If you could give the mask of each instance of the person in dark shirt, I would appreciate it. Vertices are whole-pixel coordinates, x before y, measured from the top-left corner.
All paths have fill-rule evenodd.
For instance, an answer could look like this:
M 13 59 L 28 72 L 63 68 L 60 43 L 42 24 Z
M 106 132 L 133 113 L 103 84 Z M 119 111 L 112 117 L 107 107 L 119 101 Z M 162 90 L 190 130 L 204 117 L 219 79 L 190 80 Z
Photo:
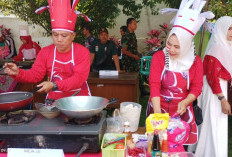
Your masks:
M 109 40 L 108 39 L 108 31 L 106 28 L 102 28 L 99 32 L 99 39 L 96 39 L 90 49 L 91 55 L 90 53 L 91 59 L 92 71 L 95 72 L 99 71 L 100 70 L 116 70 L 120 71 L 120 68 L 118 56 L 118 51 L 114 42 Z
M 85 48 L 86 46 L 89 50 L 90 48 L 93 43 L 95 39 L 92 35 L 91 33 L 91 29 L 90 25 L 86 25 L 86 27 L 85 25 L 83 29 L 83 33 L 86 37 L 85 42 Z

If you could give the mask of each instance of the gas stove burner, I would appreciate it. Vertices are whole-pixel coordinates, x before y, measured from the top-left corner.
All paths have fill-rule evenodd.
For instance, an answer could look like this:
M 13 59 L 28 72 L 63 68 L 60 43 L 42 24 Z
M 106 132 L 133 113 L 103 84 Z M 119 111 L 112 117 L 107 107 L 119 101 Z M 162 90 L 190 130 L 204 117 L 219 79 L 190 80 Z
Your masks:
M 68 117 L 64 119 L 64 123 L 70 125 L 91 125 L 98 124 L 101 119 L 102 114 L 100 114 L 102 113 L 98 114 L 92 117 L 85 119 L 69 118 Z
M 15 112 L 10 112 L 6 114 L 1 117 L 0 118 L 0 123 L 11 125 L 21 125 L 29 122 L 35 118 L 36 114 L 36 112 L 32 111 L 17 111 Z

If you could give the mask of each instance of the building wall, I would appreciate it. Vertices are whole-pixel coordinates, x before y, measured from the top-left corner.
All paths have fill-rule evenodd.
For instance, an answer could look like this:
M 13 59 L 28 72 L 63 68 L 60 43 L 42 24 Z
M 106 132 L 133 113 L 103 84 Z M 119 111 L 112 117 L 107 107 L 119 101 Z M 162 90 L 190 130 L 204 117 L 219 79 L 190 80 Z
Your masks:
M 145 51 L 146 47 L 145 41 L 148 37 L 147 33 L 152 29 L 159 29 L 159 25 L 165 23 L 169 23 L 170 21 L 173 17 L 173 15 L 152 15 L 150 9 L 148 8 L 144 8 L 142 11 L 141 16 L 139 20 L 137 25 L 137 29 L 135 32 L 135 33 L 137 37 L 138 45 L 138 49 L 140 53 Z M 126 25 L 126 21 L 128 17 L 123 14 L 122 14 L 115 20 L 117 21 L 116 26 L 112 29 L 109 30 L 109 32 L 110 36 L 114 36 L 118 39 L 122 38 L 121 37 L 120 32 L 120 28 L 122 25 Z M 165 8 L 165 6 L 164 5 L 160 5 L 157 7 L 161 8 Z
M 49 45 L 52 43 L 52 38 L 50 37 L 45 37 L 44 34 L 45 32 L 43 28 L 37 25 L 30 25 L 26 22 L 21 20 L 20 19 L 13 16 L 8 17 L 0 16 L 0 25 L 2 25 L 6 28 L 10 28 L 11 30 L 12 36 L 15 42 L 17 53 L 22 43 L 19 37 L 20 36 L 19 29 L 21 25 L 28 25 L 29 29 L 29 32 L 32 37 L 32 40 L 38 43 L 42 47 Z
M 5 17 L 2 15 L 0 15 L 0 25 L 4 24 L 4 27 L 9 28 L 11 28 L 11 31 L 16 44 L 16 45 L 17 52 L 21 44 L 21 42 L 19 38 L 19 26 L 22 25 L 28 25 L 29 27 L 29 32 L 32 37 L 32 40 L 37 42 L 42 47 L 49 45 L 53 42 L 51 37 L 45 37 L 44 34 L 44 30 L 42 27 L 34 25 L 30 25 L 16 17 L 12 16 Z M 165 23 L 169 23 L 173 16 L 167 15 L 151 15 L 150 10 L 149 8 L 146 8 L 142 10 L 140 21 L 138 22 L 137 29 L 135 32 L 137 37 L 138 42 L 138 46 L 139 52 L 144 52 L 146 47 L 145 40 L 148 37 L 147 34 L 151 29 L 155 29 L 159 28 L 159 25 Z M 126 21 L 128 17 L 123 14 L 121 14 L 116 20 L 116 24 L 114 28 L 110 29 L 109 30 L 109 35 L 111 36 L 115 36 L 117 40 L 121 38 L 121 37 L 119 29 L 122 25 L 126 25 Z M 159 8 L 164 8 L 165 6 L 160 4 Z

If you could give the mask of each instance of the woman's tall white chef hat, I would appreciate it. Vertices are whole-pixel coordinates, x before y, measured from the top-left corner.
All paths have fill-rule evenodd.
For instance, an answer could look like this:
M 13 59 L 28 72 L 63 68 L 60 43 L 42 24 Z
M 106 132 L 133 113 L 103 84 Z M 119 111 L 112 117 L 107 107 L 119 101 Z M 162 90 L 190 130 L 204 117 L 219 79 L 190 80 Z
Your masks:
M 29 36 L 30 34 L 29 35 L 29 30 L 28 26 L 24 25 L 21 25 L 19 26 L 20 36 Z
M 206 3 L 206 1 L 202 0 L 182 0 L 179 9 L 167 8 L 161 9 L 160 12 L 162 14 L 169 14 L 175 12 L 177 12 L 176 16 L 172 19 L 170 23 L 173 24 L 173 29 L 178 28 L 185 30 L 187 34 L 187 32 L 193 36 L 197 33 L 200 28 L 205 21 L 206 19 L 210 19 L 214 18 L 214 14 L 210 11 L 209 11 L 202 13 L 201 12 L 202 9 Z
M 73 2 L 71 5 L 71 0 L 48 0 L 49 6 L 44 6 L 40 8 L 35 11 L 37 14 L 41 14 L 44 11 L 48 9 L 49 9 L 50 13 L 50 18 L 51 22 L 52 30 L 62 30 L 66 31 L 73 32 L 76 24 L 77 15 L 78 16 L 80 15 L 84 17 L 86 21 L 91 21 L 87 16 L 78 11 L 75 11 L 75 9 L 79 1 L 80 0 L 73 0 Z

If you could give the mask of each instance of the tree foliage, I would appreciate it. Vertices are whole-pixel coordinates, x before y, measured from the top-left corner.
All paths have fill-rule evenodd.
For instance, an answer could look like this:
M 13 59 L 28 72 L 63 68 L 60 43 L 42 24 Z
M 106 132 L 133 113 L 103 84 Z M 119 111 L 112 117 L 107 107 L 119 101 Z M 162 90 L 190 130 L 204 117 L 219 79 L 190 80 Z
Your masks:
M 139 20 L 140 14 L 143 7 L 149 7 L 153 14 L 158 14 L 157 4 L 163 3 L 167 5 L 168 7 L 177 8 L 179 7 L 181 0 L 80 0 L 80 1 L 76 9 L 81 12 L 85 14 L 92 19 L 91 25 L 93 26 L 93 33 L 96 34 L 97 30 L 102 27 L 106 27 L 110 28 L 114 26 L 116 21 L 114 20 L 118 17 L 121 12 L 126 15 L 134 17 Z M 31 24 L 36 24 L 42 26 L 46 30 L 47 34 L 51 34 L 51 27 L 50 23 L 49 12 L 47 11 L 39 15 L 34 13 L 37 8 L 48 5 L 47 0 L 0 0 L 0 11 L 6 14 L 10 13 L 14 14 L 19 17 L 23 20 Z M 217 18 L 224 15 L 228 15 L 232 16 L 232 2 L 229 2 L 229 0 L 208 0 L 208 3 L 205 8 L 206 10 L 210 10 L 215 13 L 216 17 Z M 81 31 L 83 27 L 86 23 L 83 18 L 78 18 L 77 22 L 76 29 L 78 40 L 80 43 L 80 39 L 83 37 Z M 126 18 L 125 21 L 126 24 Z
M 106 27 L 110 28 L 114 26 L 116 17 L 118 17 L 121 11 L 119 8 L 120 5 L 122 8 L 122 12 L 127 15 L 139 19 L 142 7 L 142 4 L 137 2 L 136 0 L 106 0 L 108 1 L 102 0 L 80 0 L 76 10 L 80 11 L 85 14 L 92 19 L 91 26 L 92 24 L 93 33 L 95 33 L 102 27 Z M 0 0 L 0 11 L 6 14 L 14 14 L 23 20 L 28 22 L 30 24 L 36 24 L 42 26 L 46 31 L 48 35 L 51 33 L 50 16 L 48 10 L 39 15 L 35 14 L 36 9 L 42 6 L 47 6 L 48 4 L 47 0 Z M 77 19 L 77 24 L 75 30 L 77 33 L 78 42 L 83 37 L 81 31 L 83 27 L 87 22 L 81 17 Z

